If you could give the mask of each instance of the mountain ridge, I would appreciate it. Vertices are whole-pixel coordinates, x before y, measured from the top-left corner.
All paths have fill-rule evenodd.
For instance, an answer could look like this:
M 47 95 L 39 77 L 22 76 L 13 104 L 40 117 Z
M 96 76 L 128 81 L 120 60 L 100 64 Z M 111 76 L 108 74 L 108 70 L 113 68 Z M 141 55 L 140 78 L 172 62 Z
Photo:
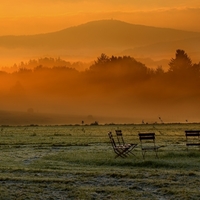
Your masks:
M 122 56 L 125 54 L 135 57 L 146 58 L 150 57 L 155 60 L 165 59 L 169 59 L 177 49 L 183 49 L 192 56 L 194 51 L 195 60 L 200 60 L 200 49 L 197 48 L 200 43 L 200 32 L 187 31 L 169 28 L 165 28 L 141 25 L 139 24 L 133 24 L 117 20 L 100 20 L 96 21 L 92 21 L 76 26 L 68 27 L 68 28 L 53 32 L 31 35 L 11 36 L 0 36 L 0 54 L 3 55 L 4 62 L 13 60 L 13 63 L 45 56 L 54 57 L 62 57 L 63 59 L 89 61 L 93 60 L 102 53 L 109 55 L 117 55 Z
M 93 21 L 83 24 L 76 26 L 70 27 L 59 31 L 42 34 L 19 36 L 0 36 L 0 47 L 15 48 L 21 47 L 24 48 L 36 47 L 37 48 L 43 47 L 52 48 L 85 48 L 106 47 L 104 46 L 117 48 L 118 47 L 134 46 L 138 46 L 150 44 L 165 41 L 169 41 L 173 40 L 191 38 L 195 37 L 200 36 L 200 33 L 196 32 L 185 31 L 168 28 L 153 27 L 149 26 L 132 24 L 116 20 L 100 20 L 98 21 Z

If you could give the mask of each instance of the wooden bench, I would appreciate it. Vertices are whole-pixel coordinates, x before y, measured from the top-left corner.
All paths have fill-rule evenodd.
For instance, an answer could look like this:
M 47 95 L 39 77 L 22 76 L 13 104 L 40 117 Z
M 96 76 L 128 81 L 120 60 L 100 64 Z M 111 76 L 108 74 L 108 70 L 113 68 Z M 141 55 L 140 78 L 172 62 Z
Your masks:
M 200 130 L 186 130 L 185 133 L 186 139 L 186 143 L 187 149 L 188 151 L 188 147 L 191 146 L 195 147 L 199 147 L 199 151 L 200 149 Z

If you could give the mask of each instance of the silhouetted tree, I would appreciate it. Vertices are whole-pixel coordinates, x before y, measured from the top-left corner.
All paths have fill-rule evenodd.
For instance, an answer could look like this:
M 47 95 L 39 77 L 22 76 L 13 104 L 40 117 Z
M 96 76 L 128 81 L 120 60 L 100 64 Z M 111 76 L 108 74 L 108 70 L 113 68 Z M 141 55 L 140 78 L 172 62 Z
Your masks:
M 200 75 L 200 62 L 198 64 L 195 64 L 192 67 L 194 74 L 196 74 L 197 75 L 198 74 L 198 76 Z M 200 78 L 200 77 L 199 78 Z
M 178 49 L 176 52 L 176 56 L 174 60 L 174 58 L 172 58 L 169 64 L 170 68 L 169 67 L 169 72 L 173 72 L 175 73 L 179 72 L 177 73 L 188 71 L 186 70 L 191 69 L 192 65 L 192 61 L 191 60 L 185 51 L 183 50 Z
M 110 61 L 110 59 L 106 54 L 102 53 L 100 57 L 97 58 L 97 61 L 95 61 L 95 65 L 104 64 Z
M 97 58 L 97 62 L 96 60 L 93 65 L 89 68 L 88 72 L 93 72 L 93 76 L 101 77 L 102 79 L 102 75 L 104 77 L 109 76 L 109 79 L 114 78 L 114 80 L 117 76 L 117 78 L 122 77 L 126 79 L 126 80 L 131 79 L 133 80 L 133 76 L 135 81 L 137 78 L 138 80 L 142 79 L 146 79 L 150 74 L 152 71 L 143 64 L 137 61 L 133 58 L 129 56 L 118 57 L 114 56 L 109 57 L 105 54 L 101 54 L 101 56 Z
M 155 71 L 155 74 L 159 76 L 164 74 L 165 73 L 162 67 L 163 66 L 158 66 Z

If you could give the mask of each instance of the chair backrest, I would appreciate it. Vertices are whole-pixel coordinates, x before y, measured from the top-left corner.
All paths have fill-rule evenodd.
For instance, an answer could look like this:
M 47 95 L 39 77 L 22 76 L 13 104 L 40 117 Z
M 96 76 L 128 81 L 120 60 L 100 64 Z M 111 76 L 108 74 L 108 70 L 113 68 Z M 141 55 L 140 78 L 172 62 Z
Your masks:
M 116 144 L 112 134 L 112 132 L 108 132 L 108 135 L 113 148 L 116 148 Z
M 186 141 L 186 145 L 200 145 L 200 130 L 187 130 L 185 131 Z
M 192 136 L 196 136 L 199 137 L 200 135 L 200 130 L 187 130 L 185 131 L 186 137 Z
M 120 146 L 121 145 L 125 145 L 125 143 L 122 132 L 121 130 L 115 130 L 117 138 L 117 140 Z
M 138 136 L 139 134 L 139 138 L 142 146 L 144 143 L 145 143 L 149 145 L 153 143 L 154 147 L 155 145 L 155 133 L 139 133 Z

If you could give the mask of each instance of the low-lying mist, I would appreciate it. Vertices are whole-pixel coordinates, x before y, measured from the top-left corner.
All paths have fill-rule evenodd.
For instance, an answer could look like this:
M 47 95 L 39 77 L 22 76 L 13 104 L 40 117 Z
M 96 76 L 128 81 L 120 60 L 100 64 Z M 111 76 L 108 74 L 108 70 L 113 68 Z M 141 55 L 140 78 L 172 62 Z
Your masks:
M 1 82 L 0 87 L 0 110 L 5 111 L 22 111 L 37 116 L 36 118 L 40 119 L 39 114 L 48 113 L 43 120 L 38 120 L 34 119 L 32 123 L 65 123 L 80 123 L 80 117 L 71 121 L 62 116 L 96 116 L 91 120 L 96 120 L 102 123 L 124 123 L 159 122 L 160 116 L 166 122 L 174 122 L 199 121 L 200 106 L 199 108 L 200 93 L 198 89 L 200 85 L 200 64 L 193 64 L 191 60 L 183 50 L 177 50 L 176 57 L 171 59 L 168 70 L 164 71 L 162 67 L 158 67 L 154 69 L 149 68 L 142 63 L 129 56 L 116 57 L 103 54 L 94 61 L 89 67 L 82 71 L 78 71 L 75 66 L 81 64 L 67 62 L 60 59 L 47 58 L 36 60 L 31 60 L 18 66 L 18 70 L 10 73 L 1 70 L 0 75 Z M 31 123 L 31 120 L 27 119 L 20 123 Z M 50 119 L 54 114 L 54 120 Z

